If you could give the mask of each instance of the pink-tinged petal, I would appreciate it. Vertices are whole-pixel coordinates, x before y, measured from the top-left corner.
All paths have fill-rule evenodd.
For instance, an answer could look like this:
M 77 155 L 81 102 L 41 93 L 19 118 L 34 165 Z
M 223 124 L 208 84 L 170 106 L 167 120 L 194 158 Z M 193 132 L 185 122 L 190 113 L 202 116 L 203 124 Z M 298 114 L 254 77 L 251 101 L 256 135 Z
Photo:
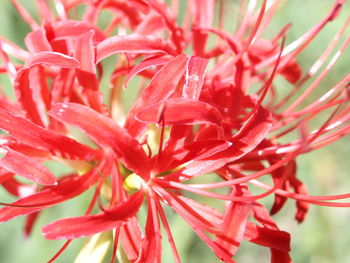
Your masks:
M 4 222 L 17 217 L 30 214 L 47 208 L 57 204 L 68 200 L 78 196 L 89 188 L 96 183 L 99 178 L 98 174 L 95 170 L 82 176 L 70 176 L 61 181 L 58 182 L 58 185 L 46 188 L 46 189 L 34 194 L 28 196 L 11 203 L 11 206 L 5 207 L 0 209 L 0 222 Z
M 48 185 L 53 185 L 57 183 L 55 177 L 47 168 L 37 161 L 11 149 L 7 147 L 3 148 L 7 151 L 6 155 L 0 160 L 0 166 L 12 173 L 19 175 L 39 184 Z
M 163 65 L 169 61 L 170 59 L 170 58 L 166 56 L 161 56 L 163 57 L 158 57 L 145 60 L 144 60 L 138 64 L 131 70 L 126 79 L 124 83 L 124 86 L 126 86 L 130 79 L 139 73 L 148 68 L 156 66 Z
M 232 256 L 236 253 L 246 231 L 246 226 L 250 215 L 252 211 L 251 202 L 241 202 L 231 201 L 224 214 L 223 221 L 218 228 L 221 233 L 215 237 L 214 242 L 217 244 Z M 232 190 L 231 196 L 249 196 L 249 192 L 245 189 L 237 186 L 236 189 Z
M 39 149 L 20 142 L 13 138 L 11 138 L 7 137 L 8 142 L 5 144 L 3 144 L 7 146 L 13 150 L 20 153 L 31 157 L 34 158 L 39 161 L 45 161 L 49 159 L 50 157 L 50 153 L 44 150 Z
M 73 58 L 56 52 L 43 51 L 35 54 L 31 57 L 30 61 L 27 66 L 18 71 L 16 77 L 14 81 L 14 87 L 16 96 L 23 109 L 26 113 L 27 117 L 40 126 L 44 126 L 42 118 L 45 117 L 40 114 L 39 110 L 37 94 L 35 94 L 33 90 L 38 90 L 38 88 L 31 88 L 31 85 L 36 84 L 36 83 L 31 82 L 31 76 L 30 72 L 33 67 L 40 65 L 57 66 L 66 68 L 75 67 L 79 66 L 79 62 Z
M 150 193 L 148 200 L 148 214 L 145 229 L 145 236 L 142 241 L 142 245 L 140 253 L 138 258 L 134 263 L 161 263 L 161 249 L 162 251 L 161 242 L 161 238 L 159 220 L 156 206 L 153 193 Z
M 134 262 L 138 257 L 142 242 L 142 232 L 137 218 L 136 217 L 132 217 L 125 225 L 121 227 L 120 237 L 121 239 L 122 244 L 128 259 L 132 262 Z
M 32 32 L 27 35 L 25 39 L 25 43 L 29 51 L 33 54 L 38 53 L 44 51 L 52 51 L 51 45 L 47 39 L 45 30 L 43 29 L 39 29 L 39 30 Z
M 286 252 L 290 251 L 290 234 L 284 231 L 276 230 L 271 229 L 263 227 L 260 227 L 253 223 L 249 222 L 245 230 L 244 237 L 247 240 L 261 246 L 264 246 L 281 251 Z
M 182 54 L 172 59 L 162 67 L 152 79 L 149 84 L 141 93 L 139 97 L 133 106 L 129 113 L 125 126 L 129 133 L 135 136 L 139 135 L 141 130 L 144 128 L 144 125 L 134 119 L 135 115 L 142 109 L 147 106 L 159 103 L 168 99 L 175 91 L 178 83 L 184 74 L 188 58 L 188 55 Z
M 196 100 L 198 100 L 199 97 L 203 86 L 207 65 L 209 61 L 210 60 L 199 57 L 191 56 L 187 63 L 186 70 L 185 79 L 185 83 L 183 88 L 182 97 L 184 98 L 188 98 Z
M 87 100 L 89 106 L 99 112 L 104 112 L 104 109 L 102 95 L 99 91 L 99 82 L 97 78 L 95 65 L 94 62 L 95 58 L 95 54 L 93 44 L 93 38 L 95 32 L 91 31 L 82 35 L 76 39 L 75 52 L 75 57 L 80 63 L 80 67 L 76 69 L 76 75 L 79 83 L 83 89 L 82 94 Z
M 193 16 L 193 27 L 196 28 L 202 28 L 200 29 L 211 28 L 214 16 L 215 2 L 214 0 L 194 0 L 190 2 Z M 193 42 L 193 48 L 195 55 L 203 56 L 205 52 L 205 47 L 207 42 L 208 32 L 205 32 L 195 29 L 192 36 Z
M 41 66 L 36 66 L 31 69 L 29 75 L 29 84 L 32 90 L 32 93 L 33 99 L 37 106 L 40 116 L 45 116 L 43 117 L 45 120 L 46 116 L 46 110 L 48 110 L 51 106 L 51 90 L 47 81 L 47 77 L 45 69 Z
M 142 190 L 130 196 L 129 198 L 110 209 L 104 211 L 104 213 L 93 215 L 87 215 L 78 217 L 62 219 L 48 225 L 44 226 L 42 230 L 43 234 L 46 239 L 73 239 L 92 235 L 98 233 L 114 229 L 123 225 L 127 222 L 129 218 L 135 215 L 138 211 L 144 199 L 144 194 Z
M 94 5 L 89 5 L 87 10 L 84 16 L 83 20 L 88 22 L 92 24 L 96 24 L 101 10 L 107 8 L 114 12 L 118 13 L 121 12 L 123 17 L 127 18 L 131 27 L 133 28 L 140 23 L 141 19 L 140 13 L 138 9 L 136 8 L 135 7 L 135 3 L 131 2 L 111 1 L 96 1 Z
M 96 46 L 96 63 L 116 53 L 138 53 L 145 54 L 160 53 L 164 53 L 174 55 L 176 54 L 174 50 L 169 46 L 169 44 L 162 39 L 154 36 L 147 36 L 135 34 L 130 35 L 122 36 L 114 36 L 107 39 L 103 41 Z
M 17 115 L 23 114 L 23 113 L 19 104 L 15 102 L 13 102 L 7 97 L 3 95 L 0 95 L 0 108 L 5 109 L 3 110 L 9 111 L 15 114 L 19 114 Z
M 104 34 L 102 33 L 100 29 L 93 25 L 89 23 L 80 21 L 70 20 L 64 20 L 66 21 L 61 21 L 52 23 L 51 26 L 50 30 L 47 29 L 52 36 L 53 40 L 60 40 L 70 38 L 74 38 L 79 36 L 82 34 L 89 32 L 91 30 L 95 32 L 93 41 L 96 43 L 103 41 L 105 38 Z
M 186 143 L 187 138 L 191 136 L 192 136 L 192 132 L 193 128 L 191 126 L 185 125 L 174 125 L 176 126 L 172 126 L 170 135 L 168 141 L 167 140 L 164 150 L 163 148 L 163 152 L 173 152 L 181 149 Z
M 187 62 L 189 58 L 186 54 L 182 54 L 168 61 L 157 73 L 152 79 L 148 86 L 143 90 L 138 99 L 135 106 L 138 110 L 145 106 L 152 105 L 158 103 L 167 99 L 175 92 L 176 87 L 178 83 L 182 77 L 185 71 Z
M 62 53 L 46 51 L 42 51 L 33 55 L 30 61 L 27 66 L 28 67 L 32 67 L 36 65 L 40 65 L 57 66 L 65 68 L 72 68 L 77 67 L 79 66 L 79 62 L 74 58 L 63 54 Z
M 233 143 L 229 148 L 224 151 L 218 153 L 205 160 L 194 161 L 187 165 L 183 173 L 189 175 L 198 175 L 210 172 L 220 168 L 226 164 L 234 161 L 240 158 L 254 149 L 266 136 L 269 132 L 272 126 L 273 121 L 272 119 L 272 115 L 269 111 L 264 109 L 265 108 L 260 107 L 255 114 L 251 116 L 248 120 L 242 127 L 237 134 L 235 134 L 229 141 Z
M 96 70 L 94 62 L 94 56 L 95 56 L 93 48 L 93 41 L 94 31 L 90 31 L 76 38 L 75 49 L 74 57 L 80 62 L 80 67 L 78 68 L 84 71 L 94 73 L 96 73 Z
M 94 141 L 103 148 L 109 148 L 113 149 L 117 156 L 121 159 L 125 166 L 144 178 L 149 178 L 150 169 L 149 162 L 146 154 L 137 140 L 134 139 L 130 134 L 111 119 L 83 105 L 72 103 L 59 103 L 54 105 L 49 114 L 60 121 L 80 128 Z
M 70 159 L 91 160 L 95 159 L 99 156 L 99 152 L 79 143 L 72 139 L 59 134 L 53 131 L 45 129 L 21 117 L 13 115 L 5 110 L 0 109 L 0 128 L 7 131 L 12 136 L 21 142 L 36 148 L 49 151 L 51 154 L 65 158 Z
M 74 86 L 75 82 L 76 72 L 77 71 L 73 70 L 62 68 L 59 73 L 55 77 L 52 84 L 52 104 L 63 101 L 62 100 L 62 99 L 67 100 L 73 100 L 72 95 L 74 91 Z
M 150 12 L 145 16 L 144 16 L 142 20 L 134 31 L 136 33 L 146 35 L 151 35 L 156 33 L 164 28 L 165 24 L 164 25 L 164 21 L 157 13 L 151 12 Z
M 31 120 L 35 123 L 41 126 L 45 126 L 41 116 L 39 112 L 38 105 L 35 103 L 33 91 L 30 87 L 29 76 L 30 71 L 26 68 L 22 68 L 22 69 L 18 71 L 15 79 L 14 86 L 15 95 L 16 95 L 18 103 L 20 104 L 22 109 L 25 113 L 27 118 Z
M 220 111 L 213 106 L 207 103 L 190 99 L 179 98 L 181 99 L 170 99 L 158 104 L 153 105 L 143 109 L 136 114 L 136 119 L 143 122 L 150 123 L 155 123 L 164 122 L 165 125 L 184 124 L 196 125 L 199 124 L 208 124 L 218 126 L 220 126 L 221 121 L 222 117 Z

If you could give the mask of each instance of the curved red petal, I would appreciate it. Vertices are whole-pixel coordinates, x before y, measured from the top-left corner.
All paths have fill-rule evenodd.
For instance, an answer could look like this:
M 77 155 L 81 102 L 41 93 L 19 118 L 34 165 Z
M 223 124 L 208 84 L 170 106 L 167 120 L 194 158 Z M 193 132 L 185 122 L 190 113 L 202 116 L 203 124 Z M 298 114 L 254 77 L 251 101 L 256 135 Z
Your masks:
M 58 103 L 53 106 L 49 114 L 58 120 L 65 123 L 73 125 L 81 129 L 93 140 L 100 146 L 113 149 L 116 154 L 123 162 L 125 166 L 144 178 L 148 178 L 150 173 L 150 167 L 147 155 L 146 154 L 137 140 L 133 138 L 130 134 L 111 119 L 83 105 L 72 103 Z
M 93 215 L 87 215 L 78 217 L 62 219 L 43 227 L 42 231 L 45 238 L 50 239 L 73 239 L 91 235 L 119 227 L 125 224 L 129 218 L 135 215 L 143 202 L 144 194 L 142 190 L 134 194 L 127 199 L 116 206 L 108 210 L 101 214 Z

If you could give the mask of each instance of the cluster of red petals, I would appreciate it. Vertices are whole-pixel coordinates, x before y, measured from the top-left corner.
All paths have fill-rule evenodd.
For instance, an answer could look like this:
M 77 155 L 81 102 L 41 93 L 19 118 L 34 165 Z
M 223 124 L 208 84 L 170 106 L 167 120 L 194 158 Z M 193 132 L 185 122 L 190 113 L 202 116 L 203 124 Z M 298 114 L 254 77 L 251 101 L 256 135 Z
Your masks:
M 240 20 L 235 31 L 227 32 L 224 13 L 230 1 L 201 0 L 181 1 L 172 0 L 170 6 L 164 0 L 53 0 L 51 4 L 43 0 L 37 0 L 37 11 L 42 22 L 38 23 L 16 0 L 11 0 L 14 6 L 32 30 L 25 39 L 26 51 L 4 39 L 0 40 L 1 73 L 9 76 L 16 98 L 15 102 L 1 94 L 0 101 L 0 128 L 4 131 L 1 135 L 0 184 L 11 194 L 17 196 L 18 200 L 0 209 L 0 223 L 21 216 L 27 216 L 25 234 L 29 235 L 35 221 L 41 211 L 77 196 L 91 188 L 96 189 L 84 216 L 61 219 L 43 227 L 44 238 L 71 240 L 115 229 L 112 263 L 118 249 L 122 249 L 130 262 L 161 262 L 162 241 L 161 224 L 168 238 L 176 262 L 181 262 L 163 206 L 169 206 L 180 216 L 223 262 L 232 262 L 241 242 L 245 240 L 271 249 L 271 262 L 290 262 L 290 234 L 279 229 L 271 216 L 281 210 L 289 198 L 296 200 L 296 220 L 303 222 L 310 204 L 349 207 L 350 203 L 336 201 L 350 196 L 346 194 L 335 196 L 309 196 L 306 187 L 296 176 L 296 156 L 329 144 L 350 133 L 350 108 L 348 102 L 349 73 L 335 85 L 311 102 L 308 98 L 320 85 L 349 43 L 349 37 L 337 47 L 349 24 L 349 19 L 308 72 L 304 75 L 296 58 L 327 24 L 338 16 L 345 1 L 338 0 L 323 19 L 298 39 L 287 45 L 284 41 L 291 25 L 286 25 L 272 40 L 263 38 L 263 34 L 278 8 L 280 1 L 251 1 L 249 5 L 242 4 L 239 11 Z M 56 177 L 43 163 L 48 160 L 84 167 L 85 173 L 74 172 Z M 137 86 L 138 96 L 127 113 L 124 104 L 131 101 L 122 94 L 130 95 L 129 88 Z M 141 229 L 137 212 L 143 204 L 148 210 L 145 229 Z M 284 78 L 291 90 L 284 88 L 283 97 L 277 93 L 276 78 Z M 269 210 L 258 202 L 267 195 L 274 195 L 274 201 Z M 198 202 L 204 197 L 218 199 L 216 208 Z M 137 182 L 133 193 L 124 186 L 131 176 Z M 324 122 L 311 132 L 308 123 L 321 118 Z M 296 139 L 285 142 L 284 136 L 292 133 L 300 134 Z M 74 135 L 68 127 L 73 127 L 85 135 L 86 139 Z M 272 177 L 273 186 L 258 180 L 263 176 Z M 255 196 L 250 191 L 253 186 L 264 190 Z M 30 183 L 18 181 L 17 176 L 25 177 Z M 104 86 L 105 80 L 110 83 L 108 90 Z M 179 10 L 186 10 L 185 14 L 178 14 Z M 220 193 L 211 191 L 220 187 Z M 219 19 L 214 19 L 215 9 Z M 84 13 L 77 12 L 83 6 Z M 113 66 L 112 75 L 107 72 Z M 322 68 L 328 59 L 329 64 Z M 179 9 L 180 4 L 187 7 Z

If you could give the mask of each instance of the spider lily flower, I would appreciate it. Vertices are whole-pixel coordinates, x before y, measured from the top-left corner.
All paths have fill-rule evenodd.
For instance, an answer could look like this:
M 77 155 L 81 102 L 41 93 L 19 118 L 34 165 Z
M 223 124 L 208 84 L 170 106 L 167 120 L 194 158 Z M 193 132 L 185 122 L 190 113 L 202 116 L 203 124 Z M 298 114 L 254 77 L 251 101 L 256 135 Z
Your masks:
M 326 25 L 337 18 L 345 1 L 338 0 L 323 19 L 298 39 L 286 46 L 285 41 L 291 25 L 287 24 L 272 40 L 261 37 L 278 9 L 279 1 L 261 1 L 260 7 L 254 7 L 256 1 L 250 1 L 248 6 L 241 5 L 239 12 L 240 20 L 234 32 L 227 32 L 223 10 L 230 1 L 188 1 L 183 21 L 178 23 L 179 1 L 171 1 L 171 6 L 162 0 L 104 1 L 53 1 L 53 12 L 45 1 L 37 1 L 37 11 L 43 22 L 38 23 L 16 0 L 12 3 L 32 30 L 25 39 L 27 51 L 4 39 L 0 41 L 1 72 L 10 78 L 17 102 L 12 102 L 5 96 L 0 97 L 0 128 L 6 132 L 1 137 L 0 182 L 5 189 L 20 199 L 0 209 L 0 221 L 4 222 L 19 216 L 27 216 L 25 235 L 29 235 L 36 220 L 42 211 L 80 195 L 91 187 L 96 189 L 84 216 L 59 219 L 43 227 L 43 236 L 48 239 L 67 239 L 66 245 L 49 261 L 54 261 L 73 239 L 90 237 L 78 258 L 83 261 L 93 254 L 95 262 L 102 262 L 109 246 L 113 247 L 111 262 L 119 255 L 125 254 L 125 262 L 162 262 L 162 224 L 176 262 L 182 262 L 164 208 L 169 207 L 180 216 L 223 262 L 232 262 L 241 242 L 245 240 L 269 248 L 272 262 L 290 262 L 290 235 L 279 228 L 271 216 L 279 212 L 288 199 L 296 199 L 296 221 L 303 222 L 310 204 L 349 207 L 349 203 L 335 201 L 350 197 L 346 194 L 330 196 L 310 196 L 305 185 L 297 177 L 296 157 L 334 142 L 349 133 L 348 74 L 320 97 L 307 104 L 308 98 L 327 76 L 350 42 L 349 37 L 344 40 L 325 69 L 321 69 L 347 30 L 350 19 L 341 28 L 328 47 L 305 75 L 297 60 L 299 55 Z M 55 177 L 41 162 L 52 160 L 70 165 L 74 172 Z M 136 83 L 139 95 L 126 112 L 124 96 Z M 284 78 L 293 88 L 283 97 L 279 96 L 276 78 Z M 275 195 L 270 212 L 259 201 L 269 195 Z M 139 211 L 143 205 L 148 210 L 143 231 Z M 323 117 L 323 123 L 310 132 L 309 123 Z M 87 7 L 81 17 L 74 14 L 81 4 Z M 274 185 L 263 183 L 259 178 L 270 175 Z M 215 199 L 216 207 L 203 204 L 202 199 Z M 297 139 L 286 142 L 285 135 L 298 133 Z M 15 176 L 24 177 L 33 182 L 25 184 L 18 182 Z M 104 10 L 109 10 L 108 21 L 101 26 Z M 254 195 L 251 190 L 252 186 L 260 187 L 264 192 Z M 109 78 L 110 89 L 106 90 L 102 85 L 104 78 Z M 109 76 L 105 69 L 112 65 L 114 71 Z M 213 20 L 217 6 L 219 13 L 218 21 Z M 293 94 L 303 89 L 303 93 L 296 99 Z M 115 60 L 110 66 L 104 61 L 111 58 Z M 224 188 L 219 194 L 210 189 Z M 70 132 L 72 126 L 81 133 Z M 107 233 L 113 229 L 113 237 Z M 255 93 L 252 86 L 259 87 Z

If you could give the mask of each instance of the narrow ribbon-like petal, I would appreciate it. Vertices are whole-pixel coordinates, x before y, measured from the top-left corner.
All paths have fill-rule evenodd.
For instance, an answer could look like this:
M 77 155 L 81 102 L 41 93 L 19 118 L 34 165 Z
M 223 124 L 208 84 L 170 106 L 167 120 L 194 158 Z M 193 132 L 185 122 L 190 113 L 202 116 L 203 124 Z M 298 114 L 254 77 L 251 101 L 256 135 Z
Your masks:
M 143 191 L 139 191 L 131 196 L 126 200 L 120 203 L 116 206 L 97 215 L 88 215 L 79 217 L 62 219 L 43 227 L 43 234 L 46 239 L 73 239 L 91 235 L 113 229 L 121 226 L 126 223 L 128 219 L 136 214 L 142 204 L 144 195 Z
M 167 53 L 173 55 L 176 53 L 171 48 L 163 39 L 156 37 L 152 36 L 148 36 L 133 34 L 134 35 L 120 36 L 114 36 L 107 39 L 98 44 L 96 48 L 96 63 L 100 62 L 103 59 L 116 53 L 140 53 L 144 54 L 155 53 Z
M 215 237 L 214 242 L 227 251 L 233 257 L 237 251 L 240 244 L 243 238 L 248 220 L 248 218 L 252 211 L 250 202 L 236 202 L 232 201 L 226 210 L 223 220 L 219 227 L 219 231 L 221 231 L 223 235 L 218 235 Z M 246 196 L 250 194 L 247 190 L 240 187 L 236 187 L 232 192 L 231 196 Z
M 179 99 L 170 99 L 163 103 L 158 104 L 150 106 L 144 109 L 137 114 L 136 117 L 138 120 L 149 123 L 158 123 L 161 117 L 165 125 L 174 124 L 189 124 L 193 125 L 202 124 L 209 124 L 219 126 L 222 118 L 219 110 L 213 106 L 207 103 L 190 99 L 185 99 L 181 98 Z
M 244 125 L 237 134 L 233 136 L 229 141 L 233 143 L 227 150 L 220 152 L 212 156 L 206 160 L 194 161 L 187 166 L 183 173 L 188 175 L 192 175 L 201 174 L 213 171 L 223 166 L 229 162 L 234 161 L 243 156 L 251 151 L 263 140 L 270 130 L 272 126 L 272 116 L 270 112 L 261 107 L 257 111 Z
M 168 99 L 175 91 L 178 83 L 182 77 L 185 71 L 188 55 L 182 54 L 172 59 L 163 66 L 152 79 L 148 86 L 142 91 L 139 97 L 131 109 L 128 116 L 125 126 L 130 133 L 135 136 L 139 135 L 140 131 L 145 125 L 135 120 L 135 115 L 141 110 L 145 107 L 148 106 L 159 103 Z
M 70 159 L 92 160 L 98 157 L 98 152 L 84 145 L 83 145 L 72 139 L 59 134 L 53 131 L 45 129 L 23 118 L 14 115 L 4 110 L 0 109 L 0 128 L 7 131 L 11 135 L 19 141 L 39 149 L 46 150 L 57 156 Z
M 92 171 L 82 176 L 70 176 L 58 183 L 58 185 L 50 187 L 37 193 L 31 195 L 14 202 L 10 206 L 6 207 L 0 209 L 0 222 L 4 222 L 17 217 L 30 214 L 44 209 L 62 202 L 66 201 L 79 195 L 85 191 L 98 180 L 99 177 L 97 171 Z
M 183 89 L 182 97 L 186 98 L 190 98 L 196 100 L 198 100 L 199 96 L 201 92 L 204 80 L 206 69 L 209 61 L 210 60 L 199 57 L 192 56 L 188 61 L 186 69 L 185 79 L 185 83 Z
M 0 166 L 12 173 L 22 176 L 34 182 L 41 184 L 48 185 L 52 185 L 56 183 L 55 176 L 44 166 L 40 163 L 33 159 L 26 156 L 7 147 L 4 148 L 7 152 L 5 156 L 0 161 Z
M 83 105 L 72 103 L 59 103 L 54 105 L 49 114 L 58 120 L 65 123 L 73 125 L 81 129 L 92 139 L 99 145 L 102 147 L 112 148 L 117 155 L 129 169 L 133 170 L 136 173 L 144 178 L 149 178 L 150 168 L 147 156 L 138 141 L 133 138 L 130 134 L 111 119 Z

